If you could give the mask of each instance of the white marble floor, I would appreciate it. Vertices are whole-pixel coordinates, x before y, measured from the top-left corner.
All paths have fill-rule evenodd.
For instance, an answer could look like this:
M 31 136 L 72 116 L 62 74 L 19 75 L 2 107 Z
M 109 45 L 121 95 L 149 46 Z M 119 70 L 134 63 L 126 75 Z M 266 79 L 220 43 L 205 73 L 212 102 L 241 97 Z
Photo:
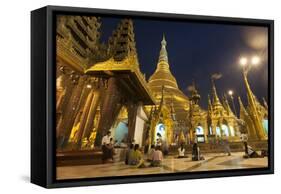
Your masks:
M 204 154 L 205 160 L 199 161 L 191 161 L 191 157 L 182 159 L 178 159 L 172 156 L 165 157 L 165 158 L 161 167 L 154 167 L 138 168 L 131 166 L 126 165 L 122 162 L 111 163 L 105 164 L 92 165 L 74 166 L 67 166 L 57 167 L 57 179 L 59 180 L 63 179 L 88 178 L 114 176 L 137 175 L 149 174 L 170 173 L 182 172 L 203 171 L 217 170 L 234 169 L 257 168 L 262 168 L 268 166 L 268 158 L 254 158 L 244 159 L 242 151 L 237 153 L 234 153 L 230 156 L 223 154 L 214 153 Z

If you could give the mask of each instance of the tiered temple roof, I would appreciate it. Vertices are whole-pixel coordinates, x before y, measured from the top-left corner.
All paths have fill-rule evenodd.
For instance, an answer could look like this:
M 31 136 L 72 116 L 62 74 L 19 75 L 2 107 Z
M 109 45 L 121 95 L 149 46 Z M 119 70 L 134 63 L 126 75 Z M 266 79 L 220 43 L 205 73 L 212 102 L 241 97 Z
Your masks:
M 117 28 L 113 33 L 109 40 L 108 53 L 109 59 L 102 62 L 96 63 L 86 70 L 85 71 L 86 74 L 92 75 L 100 77 L 119 77 L 122 85 L 127 85 L 124 87 L 128 89 L 128 94 L 147 105 L 154 105 L 154 99 L 147 85 L 144 75 L 140 70 L 139 65 L 136 49 L 133 28 L 133 24 L 132 20 L 128 19 L 123 19 L 120 23 Z

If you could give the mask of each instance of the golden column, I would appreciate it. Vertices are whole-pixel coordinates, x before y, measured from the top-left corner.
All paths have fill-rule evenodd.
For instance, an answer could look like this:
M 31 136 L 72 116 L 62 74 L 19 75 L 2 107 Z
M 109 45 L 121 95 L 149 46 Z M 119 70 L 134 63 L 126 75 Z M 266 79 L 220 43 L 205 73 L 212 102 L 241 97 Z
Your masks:
M 257 110 L 255 99 L 252 91 L 249 84 L 247 77 L 248 73 L 252 67 L 258 64 L 260 59 L 256 56 L 252 58 L 251 63 L 248 63 L 248 62 L 247 58 L 244 58 L 244 57 L 240 59 L 240 64 L 242 65 L 243 69 L 243 78 L 246 88 L 248 98 L 249 108 L 249 114 L 251 117 L 256 130 L 257 135 L 260 140 L 266 140 L 267 138 L 267 136 L 265 134 L 262 123 L 262 119 L 259 114 Z
M 246 124 L 247 122 L 247 130 L 249 138 L 249 139 L 256 140 L 257 140 L 257 134 L 255 128 L 255 124 L 254 126 L 253 122 L 245 108 L 239 95 L 238 99 L 240 107 L 240 116 L 239 114 L 240 119 L 242 119 Z
M 81 117 L 80 124 L 77 134 L 77 149 L 80 149 L 82 142 L 82 136 L 84 132 L 85 127 L 87 120 L 88 115 L 91 103 L 93 101 L 94 93 L 92 90 L 87 97 L 86 100 L 86 102 L 83 109 Z

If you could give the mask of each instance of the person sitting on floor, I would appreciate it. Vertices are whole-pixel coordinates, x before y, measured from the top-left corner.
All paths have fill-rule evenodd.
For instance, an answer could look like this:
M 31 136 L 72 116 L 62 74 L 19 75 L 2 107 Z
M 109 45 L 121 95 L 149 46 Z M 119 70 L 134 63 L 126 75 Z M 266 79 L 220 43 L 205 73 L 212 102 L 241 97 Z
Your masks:
M 261 155 L 260 155 L 250 146 L 247 147 L 248 153 L 248 155 L 245 155 L 244 158 L 262 158 L 265 156 Z
M 152 159 L 151 166 L 156 167 L 161 165 L 163 159 L 163 155 L 161 149 L 161 147 L 159 146 L 157 146 L 155 151 L 154 152 L 152 156 Z
M 139 144 L 135 144 L 134 149 L 132 153 L 129 157 L 130 157 L 130 163 L 128 164 L 132 165 L 136 165 L 136 167 L 141 168 L 141 167 L 145 167 L 144 162 L 141 151 L 139 149 Z
M 151 145 L 151 147 L 148 153 L 148 156 L 147 161 L 151 162 L 152 160 L 153 155 L 155 151 L 155 145 L 153 145 L 155 144 Z
M 183 142 L 180 147 L 178 149 L 178 158 L 187 158 L 186 154 L 185 156 L 185 150 Z

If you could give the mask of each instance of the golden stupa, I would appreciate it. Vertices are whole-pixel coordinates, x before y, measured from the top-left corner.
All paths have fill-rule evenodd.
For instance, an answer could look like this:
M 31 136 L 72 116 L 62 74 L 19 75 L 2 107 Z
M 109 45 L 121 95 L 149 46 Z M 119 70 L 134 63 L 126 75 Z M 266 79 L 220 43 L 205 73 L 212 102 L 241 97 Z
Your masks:
M 166 105 L 171 106 L 171 107 L 175 112 L 175 119 L 179 121 L 179 120 L 183 120 L 186 119 L 187 113 L 189 109 L 189 102 L 188 98 L 178 87 L 177 81 L 170 71 L 170 66 L 168 60 L 168 56 L 166 47 L 167 43 L 163 34 L 163 38 L 161 42 L 161 48 L 158 62 L 157 67 L 155 71 L 149 79 L 148 84 L 148 85 L 154 96 L 156 100 L 156 104 L 159 105 L 161 101 L 162 95 L 162 88 L 164 88 L 163 95 L 164 100 Z

